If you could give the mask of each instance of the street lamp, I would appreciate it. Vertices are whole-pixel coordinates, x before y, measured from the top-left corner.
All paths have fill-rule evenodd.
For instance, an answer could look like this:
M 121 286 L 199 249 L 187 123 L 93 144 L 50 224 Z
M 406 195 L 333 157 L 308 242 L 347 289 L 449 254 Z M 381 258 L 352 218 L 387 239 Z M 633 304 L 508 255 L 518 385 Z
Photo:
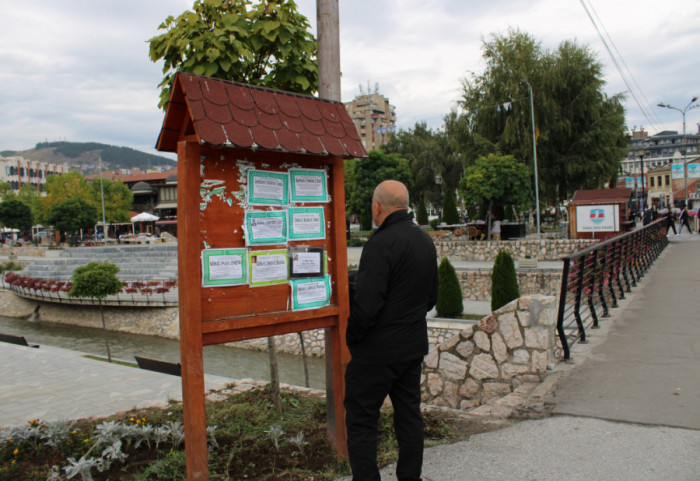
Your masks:
M 642 194 L 640 206 L 640 211 L 643 216 L 645 205 L 645 197 L 646 199 L 645 188 L 644 166 L 643 162 L 645 151 L 640 149 L 636 152 L 639 157 L 640 161 L 641 181 L 641 186 Z
M 688 104 L 682 109 L 663 103 L 658 104 L 659 107 L 675 110 L 681 112 L 683 123 L 683 160 L 684 182 L 684 205 L 688 205 L 687 177 L 687 155 L 686 136 L 686 123 L 685 116 L 687 111 L 700 106 L 700 104 L 692 105 L 699 99 L 695 95 Z
M 529 82 L 524 78 L 521 80 L 527 85 L 529 92 L 530 105 L 531 115 L 532 137 L 533 150 L 534 168 L 535 193 L 536 195 L 536 218 L 537 240 L 540 240 L 540 215 L 539 200 L 538 177 L 537 158 L 536 141 L 535 126 L 533 93 L 532 88 Z

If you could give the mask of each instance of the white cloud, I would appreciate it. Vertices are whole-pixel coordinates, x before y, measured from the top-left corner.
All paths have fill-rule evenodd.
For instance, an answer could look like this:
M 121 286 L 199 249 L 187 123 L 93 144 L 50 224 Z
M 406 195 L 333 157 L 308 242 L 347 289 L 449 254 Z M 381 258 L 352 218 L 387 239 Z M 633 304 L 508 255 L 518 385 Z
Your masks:
M 0 33 L 0 59 L 1 111 L 0 150 L 29 148 L 44 140 L 96 141 L 129 146 L 153 152 L 164 114 L 157 107 L 162 65 L 149 61 L 147 40 L 158 34 L 157 26 L 170 14 L 175 16 L 192 7 L 193 0 L 92 0 L 35 0 L 31 2 L 0 0 L 4 23 Z M 487 2 L 447 0 L 339 0 L 343 100 L 349 100 L 360 91 L 357 85 L 377 85 L 396 107 L 399 126 L 407 128 L 422 119 L 435 128 L 460 98 L 461 80 L 470 70 L 479 73 L 483 70 L 481 40 L 493 33 L 503 33 L 512 27 L 532 35 L 550 50 L 566 39 L 590 46 L 603 64 L 609 95 L 627 90 L 579 0 L 494 0 Z M 629 0 L 585 0 L 592 4 L 644 94 L 640 99 L 653 124 L 640 113 L 631 96 L 626 101 L 628 124 L 660 129 L 681 130 L 680 114 L 656 107 L 659 101 L 682 107 L 700 91 L 697 82 L 700 67 L 695 60 L 700 38 L 700 4 L 695 0 L 676 0 L 640 2 Z M 315 0 L 298 0 L 299 9 L 316 29 Z M 688 131 L 695 131 L 700 115 L 700 108 L 687 114 Z

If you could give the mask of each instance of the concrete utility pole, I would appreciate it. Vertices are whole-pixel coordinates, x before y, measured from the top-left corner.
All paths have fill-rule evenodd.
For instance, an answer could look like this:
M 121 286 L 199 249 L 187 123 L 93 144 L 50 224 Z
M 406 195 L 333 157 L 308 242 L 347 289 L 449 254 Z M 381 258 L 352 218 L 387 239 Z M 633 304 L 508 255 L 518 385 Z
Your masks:
M 319 85 L 319 97 L 328 100 L 341 101 L 340 76 L 339 20 L 338 7 L 338 0 L 317 0 L 318 55 Z

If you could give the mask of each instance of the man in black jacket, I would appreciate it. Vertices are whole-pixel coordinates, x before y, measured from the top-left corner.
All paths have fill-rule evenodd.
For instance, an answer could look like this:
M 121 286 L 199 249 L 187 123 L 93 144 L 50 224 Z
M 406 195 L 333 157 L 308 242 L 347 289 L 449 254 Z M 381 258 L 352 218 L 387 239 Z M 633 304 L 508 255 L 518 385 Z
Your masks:
M 372 202 L 373 222 L 380 227 L 369 239 L 362 251 L 356 285 L 356 292 L 351 304 L 346 339 L 352 358 L 347 368 L 345 402 L 349 457 L 354 481 L 379 481 L 380 477 L 376 462 L 377 446 L 377 424 L 382 404 L 388 394 L 394 409 L 394 425 L 399 446 L 399 456 L 396 473 L 399 481 L 420 481 L 423 452 L 423 424 L 420 409 L 420 383 L 422 360 L 428 350 L 426 314 L 435 305 L 437 298 L 437 261 L 436 250 L 431 238 L 416 225 L 408 215 L 408 191 L 401 182 L 391 180 L 380 183 L 375 190 Z

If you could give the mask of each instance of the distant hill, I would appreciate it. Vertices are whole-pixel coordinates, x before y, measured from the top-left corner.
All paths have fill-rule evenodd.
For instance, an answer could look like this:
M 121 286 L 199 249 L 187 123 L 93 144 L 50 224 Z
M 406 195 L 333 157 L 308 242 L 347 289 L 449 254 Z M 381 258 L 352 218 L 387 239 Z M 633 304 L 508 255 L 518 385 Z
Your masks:
M 34 149 L 22 151 L 1 151 L 0 156 L 20 156 L 30 160 L 60 164 L 68 164 L 70 170 L 79 170 L 84 174 L 100 172 L 99 160 L 101 155 L 104 170 L 123 169 L 131 169 L 135 168 L 144 170 L 162 167 L 166 170 L 176 167 L 176 161 L 170 158 L 146 153 L 127 147 L 120 147 L 92 142 L 82 143 L 59 141 L 61 142 L 45 142 L 37 143 Z

